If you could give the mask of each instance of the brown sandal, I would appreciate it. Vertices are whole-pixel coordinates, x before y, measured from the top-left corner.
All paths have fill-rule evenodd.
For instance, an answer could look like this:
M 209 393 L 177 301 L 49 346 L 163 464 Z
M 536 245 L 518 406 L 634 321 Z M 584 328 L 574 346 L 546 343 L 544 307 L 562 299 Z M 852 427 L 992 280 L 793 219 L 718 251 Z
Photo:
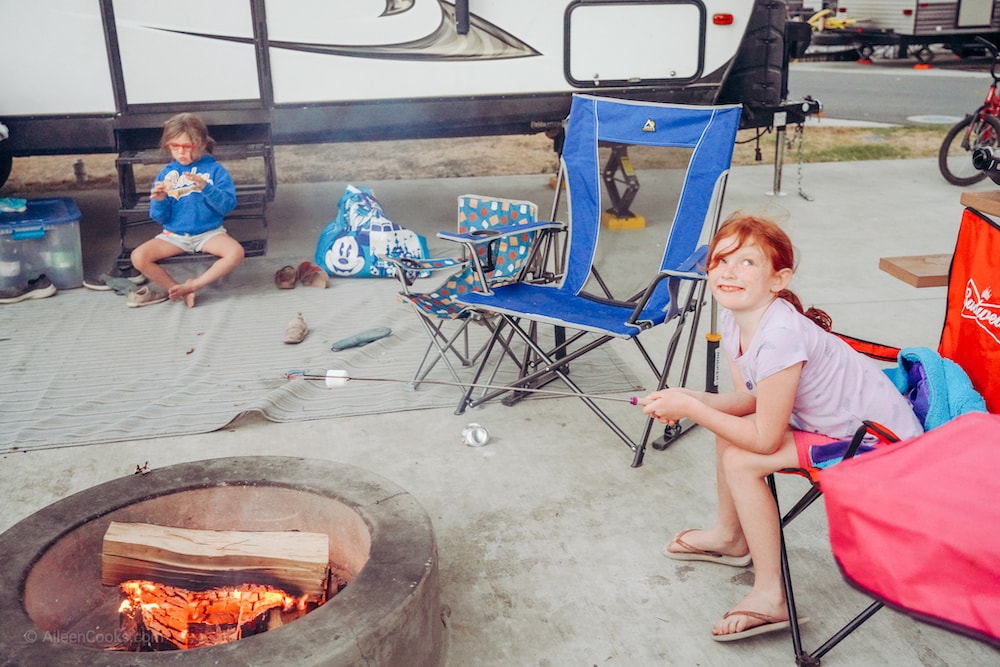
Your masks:
M 778 619 L 768 615 L 752 611 L 738 610 L 733 610 L 724 614 L 723 619 L 733 616 L 744 616 L 759 622 L 748 626 L 744 630 L 732 633 L 720 635 L 712 635 L 713 640 L 721 642 L 737 641 L 764 634 L 786 630 L 791 627 L 790 621 Z M 797 619 L 800 626 L 810 621 L 808 617 L 801 617 Z
M 298 279 L 303 285 L 311 287 L 327 288 L 329 283 L 328 276 L 325 271 L 315 264 L 308 261 L 303 261 L 299 266 L 297 272 Z
M 677 534 L 671 541 L 684 549 L 684 551 L 670 551 L 669 544 L 664 547 L 664 555 L 675 560 L 712 562 L 735 567 L 746 567 L 753 561 L 749 552 L 742 556 L 733 556 L 699 549 L 685 542 L 681 537 L 695 529 L 687 529 Z
M 279 289 L 290 289 L 294 288 L 297 280 L 297 276 L 295 268 L 287 264 L 277 271 L 274 276 L 274 282 Z

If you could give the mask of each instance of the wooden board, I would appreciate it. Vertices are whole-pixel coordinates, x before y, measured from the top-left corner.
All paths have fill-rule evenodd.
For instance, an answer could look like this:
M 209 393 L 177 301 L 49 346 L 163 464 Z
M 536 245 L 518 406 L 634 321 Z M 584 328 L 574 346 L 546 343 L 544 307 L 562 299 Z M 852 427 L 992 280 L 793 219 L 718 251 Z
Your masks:
M 194 590 L 244 583 L 270 584 L 284 589 L 290 593 L 322 595 L 325 591 L 329 561 L 329 538 L 326 534 L 295 531 L 262 532 L 197 530 L 140 523 L 111 522 L 105 534 L 102 549 L 102 584 L 115 586 L 126 580 L 143 579 Z
M 960 197 L 960 203 L 964 206 L 972 208 L 984 214 L 1000 216 L 1000 190 L 991 190 L 989 191 L 964 191 Z
M 879 264 L 880 269 L 909 284 L 919 288 L 946 286 L 948 282 L 948 274 L 952 257 L 952 254 L 932 254 L 881 258 Z

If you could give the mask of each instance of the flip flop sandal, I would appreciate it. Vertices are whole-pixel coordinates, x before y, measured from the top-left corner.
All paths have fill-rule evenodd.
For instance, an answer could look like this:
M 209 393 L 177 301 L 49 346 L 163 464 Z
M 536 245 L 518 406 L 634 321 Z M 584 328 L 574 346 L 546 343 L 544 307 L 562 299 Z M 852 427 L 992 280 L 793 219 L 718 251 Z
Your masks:
M 759 635 L 786 630 L 790 628 L 790 621 L 777 619 L 768 615 L 755 612 L 739 610 L 733 610 L 724 614 L 723 618 L 740 615 L 761 621 L 761 623 L 750 627 L 742 631 L 723 635 L 712 635 L 713 640 L 721 642 L 737 641 Z M 801 626 L 809 621 L 809 617 L 800 617 L 797 623 Z
M 680 545 L 686 551 L 678 552 L 669 550 L 669 543 L 664 549 L 664 555 L 674 560 L 711 562 L 734 567 L 745 567 L 751 564 L 752 560 L 750 553 L 740 556 L 733 556 L 699 549 L 685 542 L 680 538 L 695 529 L 687 529 L 677 534 L 671 542 Z
M 274 282 L 279 289 L 290 289 L 294 288 L 297 280 L 297 276 L 295 268 L 287 264 L 277 271 L 274 276 Z

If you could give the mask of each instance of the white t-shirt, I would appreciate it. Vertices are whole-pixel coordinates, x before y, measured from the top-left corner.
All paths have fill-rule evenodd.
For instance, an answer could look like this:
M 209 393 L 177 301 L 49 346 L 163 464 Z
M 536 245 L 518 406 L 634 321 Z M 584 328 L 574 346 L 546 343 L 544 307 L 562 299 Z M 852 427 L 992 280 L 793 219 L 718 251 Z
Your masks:
M 837 439 L 850 438 L 865 419 L 877 422 L 904 439 L 918 435 L 923 429 L 910 405 L 874 361 L 857 352 L 837 336 L 823 330 L 784 299 L 778 298 L 768 307 L 747 350 L 740 354 L 738 328 L 730 310 L 720 309 L 720 329 L 723 347 L 734 361 L 750 392 L 756 396 L 757 384 L 764 379 L 799 362 L 804 362 L 790 420 L 792 429 L 822 434 Z

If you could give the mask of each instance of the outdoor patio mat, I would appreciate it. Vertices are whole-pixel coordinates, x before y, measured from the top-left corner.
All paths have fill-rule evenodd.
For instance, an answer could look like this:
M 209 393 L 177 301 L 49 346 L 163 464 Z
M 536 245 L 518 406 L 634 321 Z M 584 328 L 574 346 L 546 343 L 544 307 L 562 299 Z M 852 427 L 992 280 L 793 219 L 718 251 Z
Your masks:
M 324 374 L 327 369 L 346 369 L 351 376 L 410 380 L 428 339 L 414 313 L 394 298 L 399 285 L 392 279 L 333 279 L 328 289 L 299 286 L 291 290 L 277 290 L 272 276 L 284 264 L 297 265 L 300 259 L 255 258 L 247 261 L 232 275 L 200 293 L 197 307 L 190 309 L 175 301 L 139 308 L 127 308 L 124 295 L 80 289 L 62 291 L 49 298 L 0 306 L 0 350 L 4 363 L 0 381 L 0 453 L 209 432 L 223 427 L 243 413 L 257 411 L 273 422 L 287 422 L 458 405 L 462 390 L 454 386 L 424 385 L 413 391 L 403 382 L 351 382 L 343 388 L 327 389 L 322 382 L 285 379 L 286 370 L 303 369 Z M 574 363 L 574 378 L 586 392 L 635 392 L 641 385 L 613 351 Z M 362 347 L 332 352 L 332 343 L 373 327 L 390 327 L 392 335 Z M 300 311 L 311 330 L 299 345 L 283 344 L 285 325 Z M 188 263 L 170 267 L 179 280 L 204 269 L 204 264 Z M 448 381 L 452 379 L 443 365 L 430 378 Z M 577 399 L 558 399 L 567 402 L 566 410 L 586 409 Z M 517 419 L 517 406 L 509 408 L 509 418 Z M 484 327 L 471 328 L 485 337 Z

